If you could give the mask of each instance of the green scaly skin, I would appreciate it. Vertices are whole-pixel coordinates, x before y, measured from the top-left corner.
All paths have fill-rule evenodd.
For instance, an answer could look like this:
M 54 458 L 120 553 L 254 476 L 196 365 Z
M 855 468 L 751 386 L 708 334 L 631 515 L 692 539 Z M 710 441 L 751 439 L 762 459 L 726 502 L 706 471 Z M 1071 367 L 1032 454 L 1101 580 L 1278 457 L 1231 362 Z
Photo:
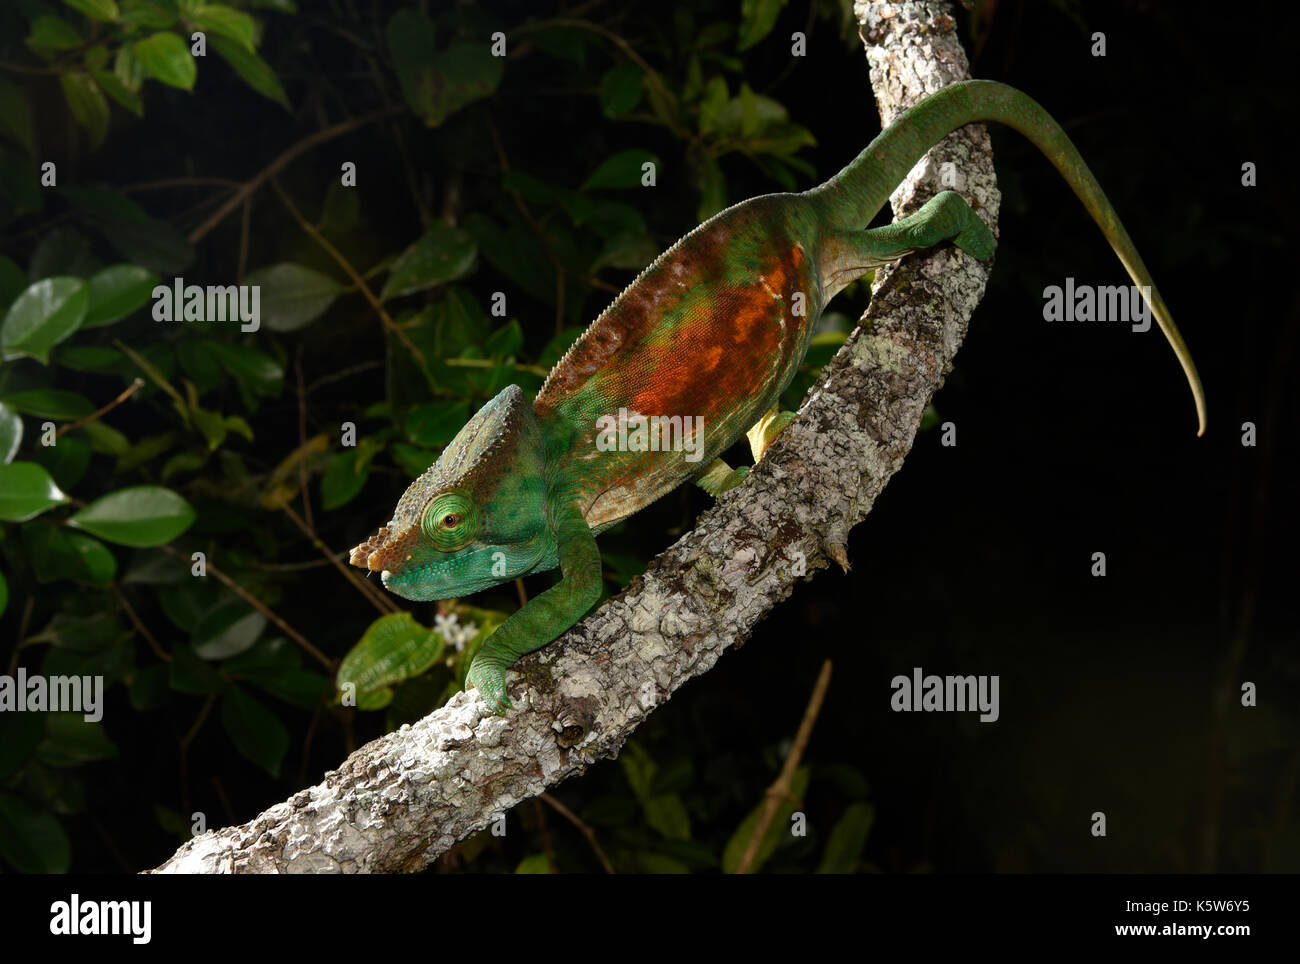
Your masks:
M 806 193 L 767 195 L 737 204 L 700 225 L 653 262 L 606 310 L 556 365 L 531 406 L 517 386 L 508 387 L 475 415 L 427 472 L 407 489 L 387 526 L 351 552 L 351 564 L 381 572 L 385 587 L 406 599 L 424 601 L 458 597 L 522 576 L 560 567 L 560 582 L 516 611 L 484 644 L 471 666 L 468 679 L 499 713 L 509 707 L 504 672 L 519 656 L 544 646 L 579 620 L 601 594 L 601 565 L 594 535 L 691 479 L 718 493 L 739 482 L 744 470 L 731 471 L 716 457 L 769 414 L 798 369 L 825 305 L 835 294 L 873 267 L 948 240 L 979 260 L 989 259 L 995 243 L 989 230 L 958 193 L 943 191 L 910 216 L 882 228 L 865 229 L 925 151 L 968 122 L 997 121 L 1020 131 L 1050 159 L 1093 217 L 1135 284 L 1148 293 L 1149 306 L 1183 368 L 1195 399 L 1201 435 L 1205 425 L 1204 397 L 1193 362 L 1149 274 L 1111 205 L 1067 135 L 1036 102 L 1012 88 L 994 82 L 970 81 L 943 88 L 900 116 L 838 175 Z M 597 419 L 623 409 L 644 415 L 704 417 L 702 433 L 679 451 L 602 451 L 596 446 Z M 788 417 L 779 417 L 750 434 L 756 456 Z

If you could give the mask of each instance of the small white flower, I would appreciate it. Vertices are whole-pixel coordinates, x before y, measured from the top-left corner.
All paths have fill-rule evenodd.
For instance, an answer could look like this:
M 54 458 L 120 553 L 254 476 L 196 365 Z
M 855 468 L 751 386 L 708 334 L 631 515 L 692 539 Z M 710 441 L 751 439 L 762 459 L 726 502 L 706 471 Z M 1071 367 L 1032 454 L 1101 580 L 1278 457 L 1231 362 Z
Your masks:
M 458 652 L 462 651 L 467 643 L 474 639 L 478 632 L 478 627 L 475 623 L 460 624 L 457 616 L 454 612 L 449 614 L 436 614 L 434 618 L 435 630 Z

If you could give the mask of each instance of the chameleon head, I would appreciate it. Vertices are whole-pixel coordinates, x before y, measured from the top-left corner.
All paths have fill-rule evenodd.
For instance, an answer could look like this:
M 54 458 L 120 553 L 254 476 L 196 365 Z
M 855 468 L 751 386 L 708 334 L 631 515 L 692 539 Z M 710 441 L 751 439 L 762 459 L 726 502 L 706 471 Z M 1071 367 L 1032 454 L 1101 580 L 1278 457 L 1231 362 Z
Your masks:
M 540 562 L 555 555 L 554 539 L 546 522 L 545 464 L 542 435 L 530 404 L 519 387 L 511 385 L 482 407 L 469 421 L 430 468 L 410 485 L 396 507 L 392 520 L 375 535 L 351 551 L 350 564 L 382 573 L 382 582 L 391 592 L 418 602 L 467 595 L 532 571 Z

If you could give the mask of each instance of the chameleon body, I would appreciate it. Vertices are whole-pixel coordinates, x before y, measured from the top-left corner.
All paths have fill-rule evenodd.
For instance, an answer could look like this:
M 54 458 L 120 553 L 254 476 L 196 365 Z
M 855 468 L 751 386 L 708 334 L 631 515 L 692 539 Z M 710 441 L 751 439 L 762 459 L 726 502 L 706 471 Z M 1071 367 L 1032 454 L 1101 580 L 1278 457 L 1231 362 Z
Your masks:
M 601 594 L 601 565 L 594 535 L 692 478 L 716 494 L 739 481 L 744 469 L 730 470 L 715 458 L 748 431 L 756 458 L 787 417 L 772 421 L 775 402 L 796 373 L 825 305 L 835 294 L 873 267 L 949 239 L 979 260 L 993 255 L 992 233 L 960 196 L 947 190 L 901 221 L 871 230 L 867 226 L 922 155 L 951 131 L 976 121 L 999 121 L 1024 133 L 1052 161 L 1092 216 L 1138 287 L 1187 374 L 1204 430 L 1204 400 L 1196 370 L 1163 301 L 1106 196 L 1063 130 L 1036 102 L 1013 88 L 989 81 L 969 81 L 941 89 L 901 115 L 837 176 L 805 193 L 765 195 L 731 206 L 690 232 L 654 261 L 581 336 L 551 372 L 531 406 L 518 386 L 508 387 L 476 413 L 430 469 L 407 489 L 387 526 L 352 551 L 351 564 L 381 572 L 384 586 L 405 598 L 422 601 L 462 596 L 523 575 L 560 567 L 560 582 L 519 609 L 486 640 L 467 677 L 498 712 L 508 707 L 504 672 L 519 656 L 547 644 L 583 616 Z M 597 444 L 602 419 L 619 413 L 681 417 L 689 427 L 702 417 L 702 436 L 672 451 L 608 451 Z

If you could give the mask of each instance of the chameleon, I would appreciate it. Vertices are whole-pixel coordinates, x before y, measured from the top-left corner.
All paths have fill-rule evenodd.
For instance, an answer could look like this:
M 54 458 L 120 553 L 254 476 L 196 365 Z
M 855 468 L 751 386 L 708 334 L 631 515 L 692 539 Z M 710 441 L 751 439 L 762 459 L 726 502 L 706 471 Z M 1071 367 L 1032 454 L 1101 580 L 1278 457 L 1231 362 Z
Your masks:
M 1022 133 L 1045 154 L 1084 205 L 1144 298 L 1179 361 L 1194 397 L 1200 436 L 1205 430 L 1205 398 L 1196 368 L 1167 307 L 1108 198 L 1060 125 L 1031 97 L 1002 83 L 974 79 L 942 88 L 901 114 L 840 172 L 807 192 L 762 195 L 731 206 L 696 227 L 656 258 L 583 333 L 550 372 L 531 405 L 519 386 L 508 386 L 479 409 L 427 470 L 402 495 L 388 524 L 350 552 L 350 564 L 380 573 L 386 589 L 411 601 L 433 601 L 468 595 L 522 576 L 560 568 L 557 584 L 528 601 L 484 640 L 466 676 L 496 714 L 510 709 L 505 672 L 518 657 L 545 646 L 584 616 L 601 594 L 602 568 L 595 536 L 689 480 L 716 496 L 742 482 L 748 468 L 728 466 L 717 457 L 746 434 L 756 462 L 795 413 L 777 411 L 776 401 L 795 376 L 826 304 L 848 284 L 875 267 L 947 241 L 982 262 L 992 258 L 995 238 L 959 193 L 943 190 L 902 220 L 876 228 L 867 227 L 914 165 L 947 134 L 971 122 L 999 122 Z M 660 416 L 670 436 L 676 415 L 683 426 L 677 446 L 638 445 L 602 446 L 602 436 L 618 413 L 630 427 L 638 416 Z

